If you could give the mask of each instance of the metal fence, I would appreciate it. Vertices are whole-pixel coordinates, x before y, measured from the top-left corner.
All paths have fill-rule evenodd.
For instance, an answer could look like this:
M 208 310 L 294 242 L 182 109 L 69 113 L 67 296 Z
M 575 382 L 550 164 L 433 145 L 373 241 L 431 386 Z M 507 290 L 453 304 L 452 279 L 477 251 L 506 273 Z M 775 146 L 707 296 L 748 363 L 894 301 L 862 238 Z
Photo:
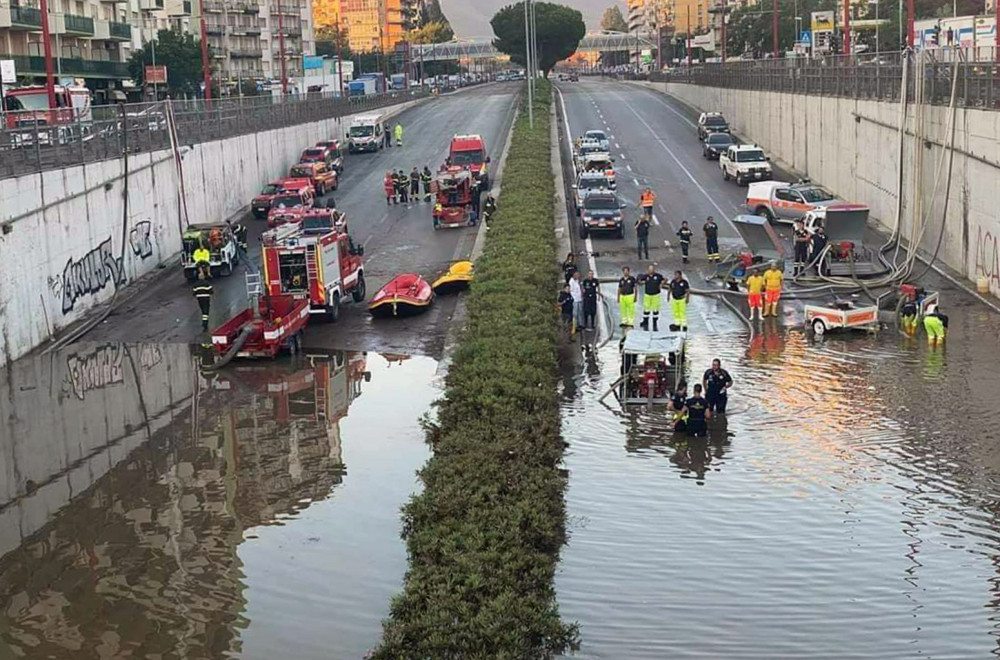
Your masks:
M 188 145 L 354 114 L 425 97 L 430 93 L 425 88 L 360 97 L 343 98 L 328 94 L 313 93 L 304 95 L 270 96 L 183 101 L 177 100 L 150 103 L 93 107 L 91 118 L 61 123 L 50 121 L 49 117 L 55 114 L 44 110 L 37 112 L 7 112 L 0 123 L 0 179 L 121 157 L 127 147 L 130 154 L 169 148 L 168 111 L 174 116 L 178 144 Z
M 953 58 L 944 53 L 924 51 L 917 53 L 885 53 L 877 55 L 863 55 L 761 60 L 741 60 L 679 67 L 668 73 L 649 75 L 649 81 L 665 81 L 734 89 L 777 92 L 887 101 L 899 101 L 904 58 L 910 58 L 907 92 L 909 100 L 913 100 L 918 81 L 922 81 L 922 97 L 925 103 L 946 105 L 950 102 L 953 72 L 958 77 L 957 102 L 961 106 L 989 109 L 1000 109 L 1000 66 L 993 60 L 968 61 L 959 54 L 956 70 Z

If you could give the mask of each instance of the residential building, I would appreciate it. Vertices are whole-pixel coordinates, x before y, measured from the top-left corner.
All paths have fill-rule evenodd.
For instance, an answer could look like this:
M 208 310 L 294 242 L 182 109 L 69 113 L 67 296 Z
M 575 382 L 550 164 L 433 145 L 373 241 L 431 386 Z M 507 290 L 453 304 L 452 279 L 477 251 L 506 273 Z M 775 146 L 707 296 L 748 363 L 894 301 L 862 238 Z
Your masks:
M 690 34 L 701 34 L 708 30 L 712 20 L 709 8 L 714 0 L 672 0 L 675 31 L 677 35 Z
M 350 49 L 357 52 L 392 51 L 399 42 L 405 40 L 406 32 L 418 26 L 423 0 L 314 0 L 313 5 L 313 17 L 317 28 L 341 29 L 346 36 L 346 42 Z

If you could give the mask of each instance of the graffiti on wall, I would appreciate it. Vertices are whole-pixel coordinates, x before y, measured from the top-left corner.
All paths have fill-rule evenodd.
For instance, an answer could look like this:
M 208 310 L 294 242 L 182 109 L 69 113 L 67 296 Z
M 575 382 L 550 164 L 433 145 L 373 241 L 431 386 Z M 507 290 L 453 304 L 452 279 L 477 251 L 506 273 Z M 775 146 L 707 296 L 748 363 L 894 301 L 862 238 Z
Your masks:
M 65 266 L 62 277 L 62 310 L 64 314 L 73 310 L 75 304 L 80 298 L 98 293 L 110 285 L 117 288 L 125 284 L 125 275 L 123 265 L 123 259 L 115 256 L 112 249 L 112 240 L 110 237 L 78 260 L 70 259 Z
M 133 254 L 143 260 L 144 260 L 152 255 L 151 228 L 151 221 L 139 221 L 134 228 L 130 231 L 129 240 Z
M 123 343 L 103 345 L 91 351 L 69 355 L 66 360 L 67 374 L 65 388 L 80 400 L 84 400 L 88 392 L 102 389 L 125 382 L 125 359 L 129 354 L 129 349 Z M 144 345 L 132 349 L 130 356 L 137 360 L 135 366 L 143 371 L 149 371 L 163 361 L 162 349 L 155 345 Z
M 980 226 L 977 230 L 975 274 L 985 276 L 990 284 L 991 288 L 1000 287 L 1000 244 L 1000 236 L 984 229 Z

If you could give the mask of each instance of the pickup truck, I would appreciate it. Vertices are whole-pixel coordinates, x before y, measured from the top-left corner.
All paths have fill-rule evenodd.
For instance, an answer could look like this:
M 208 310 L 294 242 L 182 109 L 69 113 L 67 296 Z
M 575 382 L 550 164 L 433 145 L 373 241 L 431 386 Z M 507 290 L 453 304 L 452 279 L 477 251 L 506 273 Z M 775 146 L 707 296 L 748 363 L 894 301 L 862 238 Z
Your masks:
M 584 201 L 581 211 L 579 233 L 581 238 L 585 239 L 593 232 L 609 232 L 617 238 L 623 238 L 624 233 L 622 213 L 622 205 L 616 194 L 610 191 L 598 191 L 588 195 Z
M 734 179 L 738 185 L 743 185 L 753 181 L 768 180 L 773 176 L 772 169 L 769 163 L 769 159 L 761 148 L 755 145 L 730 145 L 719 157 L 719 164 L 722 171 L 724 180 Z
M 317 142 L 316 147 L 327 148 L 329 157 L 328 163 L 338 174 L 342 174 L 344 165 L 343 153 L 338 140 L 330 139 Z
M 309 162 L 307 163 L 300 163 L 293 166 L 290 171 L 290 178 L 306 178 L 311 181 L 317 196 L 321 196 L 330 190 L 336 190 L 339 185 L 338 173 L 324 162 Z
M 299 223 L 304 215 L 313 205 L 313 198 L 308 189 L 300 189 L 281 193 L 274 198 L 267 218 L 269 229 L 284 224 Z
M 584 202 L 590 194 L 601 191 L 610 191 L 612 186 L 605 172 L 582 172 L 577 182 L 573 187 L 574 192 L 573 197 L 575 212 L 579 218 Z
M 819 186 L 806 181 L 795 183 L 776 181 L 750 182 L 744 207 L 751 213 L 768 218 L 772 222 L 791 223 L 804 217 L 809 211 L 837 204 L 841 204 L 845 201 L 838 199 L 831 193 Z

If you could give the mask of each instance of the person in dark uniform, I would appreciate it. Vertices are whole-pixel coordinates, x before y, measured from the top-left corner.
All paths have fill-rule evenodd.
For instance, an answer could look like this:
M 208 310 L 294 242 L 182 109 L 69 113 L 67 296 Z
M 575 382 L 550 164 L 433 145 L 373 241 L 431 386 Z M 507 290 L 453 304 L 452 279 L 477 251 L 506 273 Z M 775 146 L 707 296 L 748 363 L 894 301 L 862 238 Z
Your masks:
M 400 203 L 409 205 L 409 199 L 408 195 L 409 189 L 409 178 L 403 170 L 399 170 L 398 174 L 399 182 L 399 187 Z
M 703 228 L 706 244 L 706 251 L 708 260 L 716 262 L 720 259 L 719 255 L 718 236 L 718 226 L 715 222 L 712 216 L 709 216 Z
M 483 204 L 483 219 L 488 224 L 496 210 L 496 201 L 492 194 L 487 193 L 486 198 Z
M 683 263 L 689 263 L 689 250 L 690 244 L 693 233 L 689 227 L 687 221 L 683 221 L 681 227 L 676 233 L 679 239 L 683 259 Z
M 635 224 L 637 240 L 638 259 L 649 259 L 648 244 L 648 239 L 650 224 L 649 220 L 645 215 L 641 215 Z
M 729 373 L 721 367 L 721 361 L 715 358 L 712 363 L 712 367 L 706 371 L 703 377 L 703 385 L 705 389 L 707 402 L 710 410 L 721 414 L 725 414 L 728 396 L 727 392 L 733 381 Z
M 822 226 L 816 227 L 816 229 L 811 238 L 811 250 L 809 258 L 809 263 L 816 261 L 827 245 L 827 238 L 824 230 Z M 822 269 L 817 262 L 816 267 L 818 272 Z
M 595 276 L 594 271 L 590 269 L 586 278 L 582 280 L 581 285 L 583 292 L 583 319 L 584 323 L 583 327 L 592 330 L 596 327 L 595 323 L 597 311 L 598 298 L 600 287 L 600 282 Z
M 643 319 L 640 326 L 643 330 L 648 330 L 650 318 L 652 318 L 652 330 L 657 331 L 660 308 L 660 292 L 664 285 L 665 278 L 660 273 L 656 272 L 654 266 L 650 264 L 646 272 L 637 278 L 637 282 L 644 285 L 643 306 Z
M 578 269 L 578 268 L 575 262 L 575 257 L 572 252 L 567 254 L 566 260 L 563 262 L 562 266 L 564 274 L 564 281 L 568 284 L 573 275 Z
M 793 233 L 794 247 L 794 266 L 793 275 L 797 276 L 804 272 L 808 259 L 811 240 L 809 232 L 805 229 L 801 220 L 795 222 Z
M 400 197 L 400 173 L 396 171 L 391 171 L 391 178 L 393 189 L 393 204 L 398 204 Z
M 420 184 L 420 172 L 418 167 L 414 166 L 409 176 L 410 188 L 409 194 L 415 203 L 419 200 Z
M 637 279 L 632 275 L 628 266 L 622 268 L 622 276 L 619 280 L 617 294 L 619 305 L 620 325 L 623 327 L 634 327 L 635 307 L 637 296 Z
M 431 188 L 432 174 L 428 166 L 425 165 L 424 169 L 420 174 L 420 179 L 423 185 L 424 201 L 426 202 L 430 202 L 432 197 Z
M 238 222 L 234 224 L 226 220 L 233 234 L 239 248 L 245 253 L 246 253 L 248 247 L 247 244 L 247 230 L 246 226 Z
M 682 432 L 686 430 L 687 426 L 687 420 L 684 409 L 686 405 L 688 397 L 686 381 L 681 381 L 678 385 L 676 390 L 673 394 L 670 401 L 669 408 L 672 414 L 673 428 L 674 432 Z
M 211 300 L 213 292 L 213 286 L 208 282 L 207 271 L 206 267 L 200 267 L 198 279 L 192 288 L 192 292 L 195 297 L 200 309 L 201 315 L 201 323 L 203 331 L 208 329 Z
M 702 385 L 695 384 L 693 390 L 693 396 L 686 400 L 684 408 L 684 412 L 687 416 L 687 432 L 694 437 L 707 437 L 707 422 L 711 417 L 711 413 L 709 409 L 708 403 L 702 395 Z
M 383 123 L 383 144 L 385 148 L 391 148 L 392 144 L 392 140 L 391 133 L 388 123 Z
M 557 305 L 560 309 L 562 325 L 566 330 L 571 341 L 573 341 L 573 330 L 574 302 L 570 290 L 570 285 L 566 283 L 557 298 Z

